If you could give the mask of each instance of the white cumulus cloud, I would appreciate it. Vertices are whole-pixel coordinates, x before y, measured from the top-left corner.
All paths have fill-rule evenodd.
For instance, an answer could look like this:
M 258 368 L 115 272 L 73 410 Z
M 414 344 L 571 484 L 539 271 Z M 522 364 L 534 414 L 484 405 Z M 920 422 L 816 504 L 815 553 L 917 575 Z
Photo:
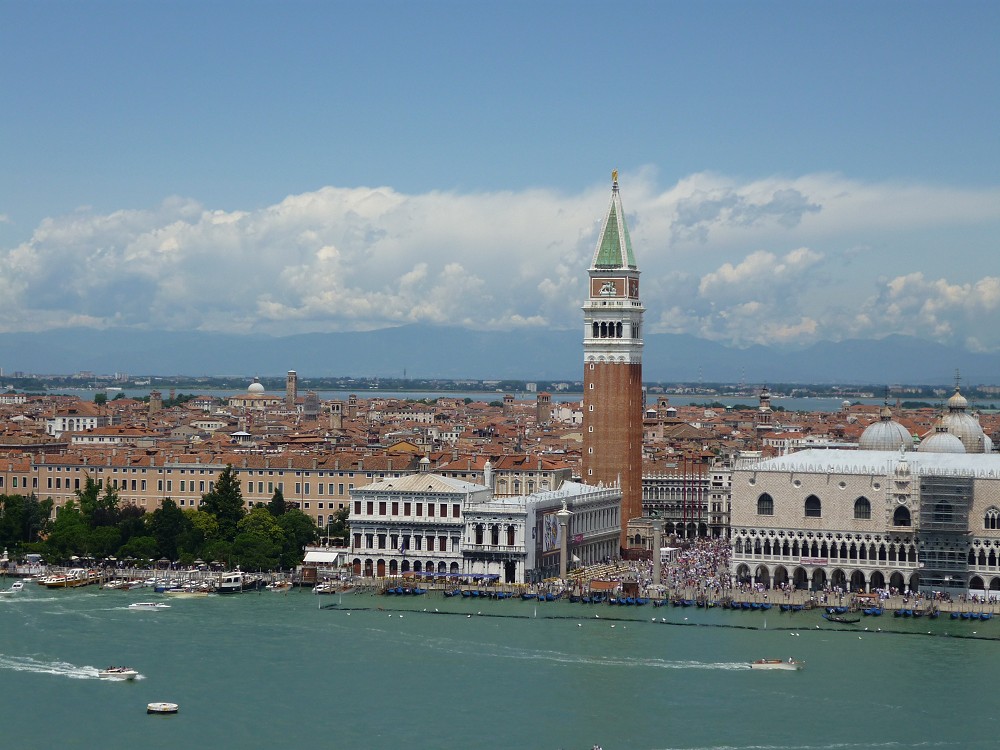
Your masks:
M 468 194 L 440 191 L 409 195 L 387 187 L 330 187 L 291 196 L 261 209 L 221 211 L 187 198 L 170 198 L 157 207 L 100 214 L 87 209 L 43 221 L 25 242 L 0 250 L 0 329 L 11 331 L 81 325 L 271 333 L 369 329 L 413 323 L 458 325 L 477 329 L 578 328 L 587 272 L 610 195 L 609 185 L 594 185 L 575 195 L 542 189 Z M 640 269 L 649 331 L 689 333 L 735 344 L 770 343 L 799 344 L 818 339 L 899 332 L 960 342 L 977 349 L 1000 349 L 1000 281 L 978 272 L 994 257 L 1000 220 L 1000 189 L 868 183 L 828 174 L 743 181 L 717 174 L 696 173 L 665 189 L 657 187 L 653 168 L 620 178 L 627 220 Z

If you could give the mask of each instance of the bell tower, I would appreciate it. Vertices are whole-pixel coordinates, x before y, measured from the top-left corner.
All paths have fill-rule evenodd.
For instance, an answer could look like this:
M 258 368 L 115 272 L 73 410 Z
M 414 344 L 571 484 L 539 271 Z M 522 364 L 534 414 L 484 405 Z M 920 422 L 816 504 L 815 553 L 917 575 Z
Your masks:
M 620 548 L 628 549 L 627 529 L 629 521 L 642 516 L 642 423 L 644 404 L 642 381 L 642 324 L 644 308 L 639 298 L 639 274 L 622 209 L 616 170 L 612 175 L 611 201 L 604 219 L 593 260 L 588 271 L 588 297 L 584 305 L 584 371 L 582 480 L 589 485 L 621 483 Z

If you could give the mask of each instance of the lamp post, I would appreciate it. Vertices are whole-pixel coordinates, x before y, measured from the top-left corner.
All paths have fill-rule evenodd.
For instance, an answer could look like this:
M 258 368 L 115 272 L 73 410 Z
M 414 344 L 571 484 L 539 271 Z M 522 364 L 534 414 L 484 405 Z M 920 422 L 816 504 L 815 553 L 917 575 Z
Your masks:
M 560 529 L 560 577 L 564 582 L 567 578 L 568 536 L 567 532 L 569 519 L 572 513 L 567 509 L 565 499 L 562 504 L 562 508 L 556 514 Z
M 661 553 L 663 522 L 658 513 L 652 513 L 653 547 L 653 584 L 658 587 L 661 583 L 662 575 L 661 568 L 662 566 Z

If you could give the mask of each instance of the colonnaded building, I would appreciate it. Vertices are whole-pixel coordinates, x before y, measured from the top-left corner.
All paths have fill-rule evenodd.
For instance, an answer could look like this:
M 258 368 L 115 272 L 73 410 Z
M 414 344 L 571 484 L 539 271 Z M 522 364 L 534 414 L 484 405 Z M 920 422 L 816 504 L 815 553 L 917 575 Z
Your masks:
M 880 421 L 868 427 L 859 442 L 859 450 L 811 449 L 775 458 L 737 460 L 732 479 L 731 537 L 733 546 L 732 572 L 738 581 L 772 587 L 784 584 L 817 590 L 830 586 L 855 592 L 886 588 L 927 592 L 1000 591 L 1000 459 L 974 417 L 966 412 L 967 402 L 957 389 L 934 428 L 921 442 L 892 420 L 887 406 Z
M 618 553 L 620 487 L 597 487 L 566 481 L 556 489 L 520 496 L 493 496 L 491 467 L 487 464 L 484 485 L 430 472 L 428 459 L 423 459 L 421 473 L 378 481 L 352 491 L 350 559 L 356 575 L 379 576 L 423 573 L 496 576 L 503 583 L 530 583 L 560 575 L 563 548 L 569 550 L 574 565 L 591 565 Z

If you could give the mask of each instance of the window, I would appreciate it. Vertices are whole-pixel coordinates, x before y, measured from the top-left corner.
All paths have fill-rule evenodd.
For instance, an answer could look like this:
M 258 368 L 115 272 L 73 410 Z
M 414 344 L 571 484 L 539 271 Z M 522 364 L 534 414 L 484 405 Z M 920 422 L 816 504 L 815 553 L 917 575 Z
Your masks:
M 854 518 L 857 520 L 871 520 L 871 505 L 869 500 L 864 497 L 858 497 L 854 504 Z
M 814 495 L 811 495 L 806 498 L 804 505 L 804 515 L 807 517 L 812 517 L 817 518 L 822 516 L 820 499 Z
M 909 527 L 911 524 L 911 518 L 909 510 L 905 507 L 901 506 L 896 509 L 893 515 L 893 526 L 904 526 Z
M 768 494 L 764 493 L 757 499 L 757 514 L 761 515 L 774 516 L 774 502 L 772 497 Z
M 984 528 L 995 530 L 1000 528 L 1000 509 L 991 506 L 986 512 L 984 520 Z

